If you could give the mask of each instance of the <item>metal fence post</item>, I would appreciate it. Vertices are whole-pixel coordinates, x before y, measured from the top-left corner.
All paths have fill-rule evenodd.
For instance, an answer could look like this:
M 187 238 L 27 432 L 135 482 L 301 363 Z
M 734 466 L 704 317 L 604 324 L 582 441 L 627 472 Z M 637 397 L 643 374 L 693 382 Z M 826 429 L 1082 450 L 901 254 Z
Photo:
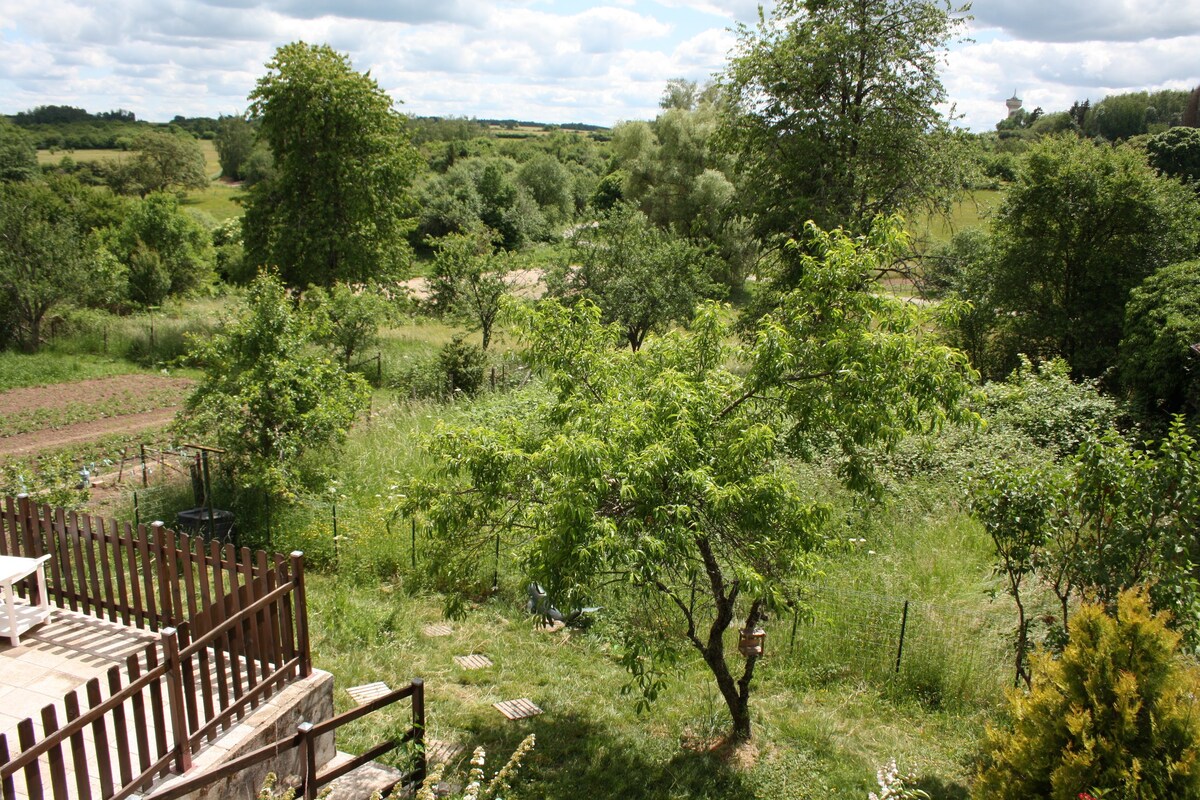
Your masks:
M 900 673 L 901 661 L 904 644 L 909 606 L 909 601 L 905 600 L 903 606 L 902 621 L 898 646 L 895 663 L 895 672 Z
M 427 762 L 425 742 L 425 723 L 424 681 L 419 678 L 415 678 L 411 682 L 413 688 L 412 705 L 415 751 L 416 749 L 416 765 L 413 773 L 415 785 L 419 787 L 424 781 L 427 775 Z

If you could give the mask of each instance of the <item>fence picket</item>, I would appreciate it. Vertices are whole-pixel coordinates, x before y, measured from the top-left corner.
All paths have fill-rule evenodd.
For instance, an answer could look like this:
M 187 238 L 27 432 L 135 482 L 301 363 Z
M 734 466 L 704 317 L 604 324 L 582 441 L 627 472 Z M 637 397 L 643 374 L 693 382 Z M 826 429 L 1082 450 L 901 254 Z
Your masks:
M 6 775 L 0 782 L 0 797 L 3 800 L 16 800 L 16 795 L 15 782 L 12 775 Z M 10 753 L 6 735 L 0 732 L 0 764 L 7 764 L 10 759 Z
M 133 780 L 132 764 L 129 745 L 130 741 L 128 728 L 126 723 L 125 704 L 121 703 L 112 709 L 114 738 L 117 743 L 118 766 L 120 773 L 122 786 L 128 786 Z M 119 668 L 115 666 L 109 669 L 107 676 L 110 697 L 119 695 L 122 691 L 120 672 Z
M 89 614 L 89 599 L 87 595 L 88 582 L 83 558 L 78 516 L 77 512 L 72 511 L 67 514 L 67 535 L 73 549 L 76 576 L 76 590 L 79 596 L 80 608 L 82 613 Z
M 85 740 L 81 729 L 69 736 L 73 768 L 76 780 L 76 789 L 78 800 L 91 800 L 91 784 L 89 779 L 87 755 L 85 748 Z M 78 695 L 74 692 L 70 692 L 64 697 L 65 715 L 65 722 L 68 725 L 80 717 L 80 709 Z M 96 751 L 99 752 L 99 744 Z
M 57 800 L 70 800 L 68 793 L 64 757 L 61 744 L 55 744 L 46 753 L 50 774 L 53 797 Z M 50 738 L 58 731 L 57 712 L 55 705 L 51 704 L 43 707 L 41 714 L 44 738 Z

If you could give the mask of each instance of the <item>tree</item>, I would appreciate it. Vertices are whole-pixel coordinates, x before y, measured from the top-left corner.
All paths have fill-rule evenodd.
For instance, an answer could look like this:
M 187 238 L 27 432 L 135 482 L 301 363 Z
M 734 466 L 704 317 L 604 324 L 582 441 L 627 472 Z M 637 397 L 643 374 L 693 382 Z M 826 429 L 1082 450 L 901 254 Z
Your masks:
M 252 263 L 277 265 L 284 283 L 292 287 L 329 286 L 338 281 L 365 282 L 393 276 L 410 258 L 405 239 L 413 209 L 408 189 L 418 165 L 418 156 L 407 140 L 403 119 L 386 93 L 372 78 L 354 71 L 347 57 L 327 47 L 297 42 L 279 48 L 251 94 L 250 114 L 260 121 L 259 136 L 271 148 L 277 172 L 274 179 L 256 184 L 249 195 L 244 225 L 246 253 Z
M 312 287 L 304 295 L 304 309 L 313 319 L 315 340 L 327 345 L 338 357 L 344 368 L 350 369 L 354 355 L 376 344 L 379 339 L 379 326 L 387 312 L 387 301 L 375 286 L 356 288 L 340 282 L 327 291 L 318 287 Z
M 556 265 L 547 277 L 549 293 L 562 298 L 586 298 L 601 307 L 606 322 L 618 321 L 630 347 L 636 351 L 650 332 L 663 330 L 672 323 L 690 320 L 698 301 L 714 292 L 709 276 L 715 271 L 710 259 L 701 249 L 681 238 L 656 227 L 639 211 L 627 204 L 616 207 L 595 224 L 581 226 L 573 234 L 569 262 Z
M 996 254 L 991 294 L 996 320 L 1012 333 L 1013 347 L 1032 355 L 1065 357 L 1077 376 L 1097 377 L 1114 364 L 1129 291 L 1161 266 L 1195 256 L 1200 242 L 1200 204 L 1190 189 L 1151 170 L 1140 152 L 1131 148 L 1097 145 L 1070 135 L 1045 139 L 1031 147 L 1017 181 L 1008 190 L 993 226 Z
M 764 240 L 779 235 L 798 237 L 806 220 L 815 220 L 823 229 L 841 225 L 853 232 L 867 232 L 879 215 L 938 205 L 961 189 L 964 160 L 946 158 L 945 149 L 954 142 L 937 107 L 947 99 L 938 74 L 938 56 L 963 21 L 947 3 L 924 0 L 783 0 L 753 29 L 740 25 L 737 50 L 719 82 L 725 104 L 721 135 L 725 147 L 735 156 L 737 171 L 742 177 L 742 203 L 754 219 L 755 232 Z
M 250 157 L 255 147 L 255 132 L 253 127 L 243 116 L 223 116 L 219 121 L 215 142 L 221 167 L 222 176 L 230 180 L 239 180 L 243 178 L 243 167 Z
M 277 277 L 264 273 L 249 286 L 243 311 L 212 338 L 195 340 L 194 356 L 205 373 L 188 399 L 177 423 L 179 428 L 226 450 L 225 458 L 242 484 L 279 496 L 292 496 L 304 480 L 301 457 L 307 452 L 340 442 L 369 399 L 369 389 L 360 375 L 350 374 L 311 347 L 312 325 L 295 307 Z
M 106 235 L 105 242 L 112 253 L 129 267 L 130 301 L 143 306 L 160 305 L 168 295 L 186 295 L 211 281 L 215 260 L 211 234 L 189 213 L 180 207 L 178 198 L 173 194 L 155 193 L 133 204 L 121 225 Z
M 1118 368 L 1121 385 L 1132 394 L 1145 409 L 1167 414 L 1200 412 L 1200 377 L 1197 373 L 1197 353 L 1191 349 L 1200 339 L 1200 261 L 1190 261 L 1165 267 L 1157 271 L 1131 292 L 1125 311 L 1123 334 L 1118 351 Z
M 622 660 L 648 701 L 662 688 L 662 664 L 686 647 L 707 665 L 730 714 L 732 739 L 744 741 L 751 736 L 750 698 L 759 651 L 731 648 L 727 639 L 732 623 L 751 633 L 773 612 L 798 602 L 798 589 L 810 572 L 827 508 L 807 500 L 784 458 L 789 451 L 830 454 L 852 486 L 868 488 L 876 448 L 894 445 L 905 432 L 968 416 L 959 405 L 970 387 L 964 357 L 929 338 L 930 311 L 863 290 L 863 275 L 892 253 L 875 249 L 897 243 L 813 231 L 809 276 L 775 315 L 764 316 L 753 345 L 739 345 L 729 330 L 727 309 L 703 304 L 689 330 L 648 338 L 640 350 L 625 349 L 626 333 L 618 324 L 603 324 L 601 310 L 586 300 L 568 308 L 549 302 L 523 320 L 530 358 L 545 378 L 545 390 L 521 404 L 521 414 L 491 415 L 487 424 L 441 424 L 431 443 L 436 468 L 404 485 L 401 510 L 426 514 L 433 523 L 434 560 L 450 585 L 466 591 L 485 568 L 480 565 L 497 535 L 508 539 L 529 572 L 564 609 L 588 605 L 613 585 L 624 595 L 610 616 L 624 643 Z
M 39 174 L 36 150 L 33 139 L 18 127 L 0 119 L 0 181 L 28 180 Z
M 534 157 L 520 167 L 517 174 L 518 182 L 527 189 L 534 200 L 551 221 L 561 222 L 569 219 L 574 208 L 571 174 L 558 159 L 548 154 Z
M 1194 713 L 1194 693 L 1200 689 L 1200 678 L 1195 667 L 1179 660 L 1179 636 L 1168 629 L 1165 615 L 1152 615 L 1146 597 L 1131 590 L 1122 594 L 1110 615 L 1099 605 L 1084 605 L 1072 619 L 1069 643 L 1059 658 L 1044 653 L 1036 659 L 1032 691 L 1009 694 L 1009 723 L 989 728 L 973 796 L 982 800 L 1024 800 L 1030 798 L 1073 800 L 1083 797 L 1137 798 L 1145 800 L 1191 797 L 1200 791 L 1200 721 Z
M 1161 173 L 1185 181 L 1191 181 L 1195 187 L 1200 187 L 1200 128 L 1192 127 L 1175 127 L 1149 138 L 1146 142 L 1146 148 L 1150 164 Z
M 75 300 L 85 300 L 87 296 L 90 254 L 77 220 L 68 205 L 47 186 L 39 181 L 0 183 L 0 293 L 18 344 L 26 352 L 35 352 L 41 344 L 41 324 L 47 313 L 56 306 Z
M 435 257 L 431 282 L 431 303 L 439 313 L 456 315 L 469 321 L 471 325 L 481 331 L 481 347 L 485 352 L 490 344 L 493 330 L 501 309 L 503 300 L 511 291 L 508 275 L 515 266 L 512 254 L 507 251 L 496 251 L 494 247 L 499 237 L 483 228 L 475 228 L 470 233 L 452 234 L 430 242 L 438 252 Z
M 136 154 L 128 171 L 129 183 L 125 188 L 126 193 L 145 196 L 151 193 L 205 188 L 209 184 L 203 153 L 198 143 L 191 135 L 184 132 L 153 130 L 148 130 L 139 134 L 132 145 Z

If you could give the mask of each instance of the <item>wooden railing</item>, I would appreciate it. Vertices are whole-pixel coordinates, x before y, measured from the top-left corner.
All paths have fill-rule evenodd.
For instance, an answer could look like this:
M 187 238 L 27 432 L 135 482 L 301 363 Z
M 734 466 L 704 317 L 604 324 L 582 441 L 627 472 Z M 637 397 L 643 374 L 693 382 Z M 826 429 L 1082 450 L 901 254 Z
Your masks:
M 291 750 L 299 750 L 297 797 L 314 800 L 323 786 L 411 741 L 414 745 L 414 768 L 399 780 L 400 785 L 418 785 L 425 780 L 427 767 L 424 737 L 425 717 L 423 680 L 414 679 L 409 686 L 394 690 L 360 707 L 319 723 L 301 722 L 292 736 L 251 752 L 194 778 L 178 782 L 147 796 L 146 800 L 175 800 L 234 775 Z M 342 726 L 406 698 L 412 698 L 412 725 L 402 736 L 382 742 L 361 755 L 324 772 L 318 772 L 315 758 L 317 737 L 332 733 Z
M 47 769 L 54 798 L 93 797 L 87 781 L 90 767 L 99 776 L 97 794 L 105 800 L 125 797 L 171 769 L 186 771 L 193 754 L 289 683 L 311 673 L 302 553 L 272 556 L 173 533 L 160 523 L 136 527 L 32 504 L 24 497 L 6 499 L 0 519 L 0 554 L 32 557 L 51 554 L 46 587 L 52 604 L 98 618 L 160 632 L 160 640 L 126 661 L 124 677 L 117 666 L 107 671 L 108 698 L 96 679 L 86 685 L 87 710 L 83 714 L 75 691 L 64 697 L 66 724 L 60 728 L 55 704 L 42 709 L 40 736 L 31 718 L 17 726 L 18 750 L 10 756 L 10 743 L 0 734 L 0 791 L 5 800 L 15 796 L 15 778 L 22 775 L 30 798 L 44 797 L 41 769 Z M 70 793 L 64 749 L 69 748 L 77 787 Z M 114 774 L 110 749 L 116 749 L 119 775 Z

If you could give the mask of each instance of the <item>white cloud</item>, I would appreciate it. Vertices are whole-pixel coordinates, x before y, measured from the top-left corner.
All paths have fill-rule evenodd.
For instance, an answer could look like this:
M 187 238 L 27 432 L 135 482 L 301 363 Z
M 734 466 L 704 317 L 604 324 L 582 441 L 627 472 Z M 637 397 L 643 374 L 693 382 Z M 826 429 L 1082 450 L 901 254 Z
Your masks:
M 1134 42 L 1146 39 L 1159 39 L 1200 34 L 1200 4 L 1191 0 L 1057 0 L 1051 3 L 1044 0 L 976 0 L 970 9 L 978 25 L 1002 28 L 1014 38 L 1042 42 Z

